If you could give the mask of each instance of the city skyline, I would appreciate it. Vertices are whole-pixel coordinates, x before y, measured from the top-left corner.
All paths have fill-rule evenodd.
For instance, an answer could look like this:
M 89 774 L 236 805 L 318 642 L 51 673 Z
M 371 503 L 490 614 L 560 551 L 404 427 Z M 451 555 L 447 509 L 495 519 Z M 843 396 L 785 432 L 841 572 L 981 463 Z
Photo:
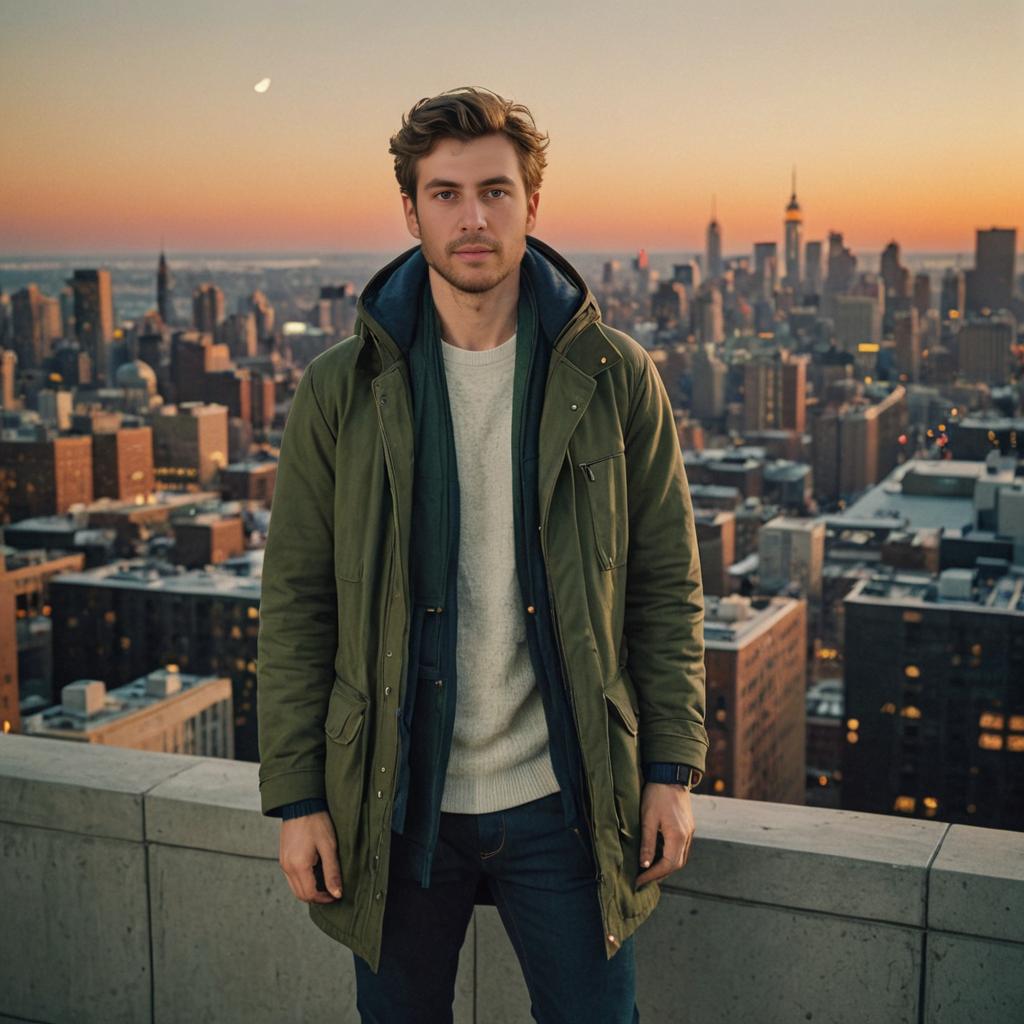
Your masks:
M 493 30 L 466 4 L 438 13 L 409 7 L 385 25 L 371 10 L 344 11 L 323 3 L 292 5 L 287 16 L 270 4 L 224 5 L 183 17 L 148 5 L 127 11 L 107 2 L 79 10 L 49 3 L 8 9 L 2 77 L 9 171 L 0 187 L 0 253 L 132 252 L 155 249 L 162 235 L 168 252 L 397 250 L 415 244 L 405 229 L 386 141 L 416 98 L 462 84 L 482 84 L 527 104 L 552 139 L 535 234 L 569 250 L 701 251 L 714 195 L 726 253 L 745 251 L 761 240 L 782 241 L 782 222 L 794 164 L 807 240 L 839 230 L 854 250 L 879 251 L 894 237 L 906 252 L 970 252 L 976 229 L 1024 222 L 1024 134 L 1008 121 L 1009 97 L 1024 93 L 1024 67 L 1014 59 L 1024 41 L 1024 8 L 1015 3 L 908 3 L 893 11 L 875 3 L 852 14 L 794 1 L 768 11 L 657 3 L 637 13 L 599 4 L 585 20 L 570 7 L 547 13 L 532 2 L 517 6 L 516 22 L 501 26 L 502 61 L 492 51 Z M 42 41 L 62 56 L 56 63 L 37 60 Z

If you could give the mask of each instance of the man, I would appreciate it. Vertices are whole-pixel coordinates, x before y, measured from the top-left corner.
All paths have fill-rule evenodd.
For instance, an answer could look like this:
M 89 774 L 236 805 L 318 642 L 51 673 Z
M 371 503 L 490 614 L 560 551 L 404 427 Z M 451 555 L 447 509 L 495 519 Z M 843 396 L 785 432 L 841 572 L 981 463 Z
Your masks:
M 355 333 L 312 360 L 300 380 L 285 427 L 263 571 L 258 673 L 261 801 L 264 813 L 283 817 L 279 859 L 290 887 L 320 929 L 353 950 L 361 1019 L 396 1024 L 450 1020 L 459 952 L 475 904 L 494 903 L 519 957 L 538 1021 L 636 1021 L 634 932 L 659 901 L 659 881 L 686 863 L 695 828 L 689 790 L 705 770 L 703 600 L 692 510 L 671 405 L 652 361 L 640 344 L 604 324 L 588 286 L 565 258 L 533 236 L 547 142 L 527 109 L 482 88 L 461 88 L 416 103 L 390 142 L 407 226 L 419 243 L 376 273 L 360 295 Z

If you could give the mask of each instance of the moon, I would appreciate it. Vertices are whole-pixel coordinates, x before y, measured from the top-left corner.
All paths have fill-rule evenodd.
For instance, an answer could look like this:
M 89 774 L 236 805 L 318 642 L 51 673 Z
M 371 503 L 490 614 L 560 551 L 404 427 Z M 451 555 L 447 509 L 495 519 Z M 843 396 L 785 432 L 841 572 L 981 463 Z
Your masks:
M 268 91 L 271 82 L 270 78 L 264 78 L 255 84 L 254 89 L 257 93 L 264 93 Z

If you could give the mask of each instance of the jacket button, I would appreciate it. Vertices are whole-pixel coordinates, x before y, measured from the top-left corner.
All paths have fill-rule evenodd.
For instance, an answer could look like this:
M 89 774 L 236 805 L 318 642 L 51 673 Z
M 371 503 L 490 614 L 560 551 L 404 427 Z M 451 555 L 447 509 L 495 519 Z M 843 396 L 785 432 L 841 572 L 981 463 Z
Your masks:
M 385 773 L 387 769 L 386 768 L 385 766 L 381 766 L 380 768 L 380 772 Z
M 612 944 L 617 944 L 617 940 L 613 934 L 609 934 L 608 937 L 609 942 L 614 943 Z
M 527 606 L 526 611 L 530 614 L 534 614 L 535 610 L 535 608 L 532 604 Z
M 600 359 L 600 363 L 604 365 L 607 361 L 607 356 L 602 356 Z
M 577 410 L 578 408 L 578 404 L 576 403 L 572 403 L 570 407 L 573 411 Z
M 387 400 L 387 395 L 382 395 L 379 400 L 379 403 L 382 405 L 386 404 Z
M 383 794 L 381 790 L 378 790 L 377 793 L 377 798 L 382 798 Z
M 375 900 L 380 900 L 382 897 L 382 891 L 378 890 L 375 894 Z
M 391 687 L 389 686 L 385 686 L 384 691 L 385 695 L 389 695 L 391 691 Z

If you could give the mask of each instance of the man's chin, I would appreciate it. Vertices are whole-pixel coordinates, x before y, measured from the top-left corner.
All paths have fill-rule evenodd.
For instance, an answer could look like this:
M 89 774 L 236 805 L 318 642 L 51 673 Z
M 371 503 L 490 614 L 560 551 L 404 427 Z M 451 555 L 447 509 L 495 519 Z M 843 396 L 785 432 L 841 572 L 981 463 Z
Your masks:
M 492 268 L 485 269 L 481 268 L 475 272 L 467 272 L 461 267 L 457 268 L 447 265 L 443 267 L 434 267 L 448 283 L 461 291 L 472 294 L 477 294 L 489 291 L 498 285 L 507 277 L 509 270 L 497 271 Z

